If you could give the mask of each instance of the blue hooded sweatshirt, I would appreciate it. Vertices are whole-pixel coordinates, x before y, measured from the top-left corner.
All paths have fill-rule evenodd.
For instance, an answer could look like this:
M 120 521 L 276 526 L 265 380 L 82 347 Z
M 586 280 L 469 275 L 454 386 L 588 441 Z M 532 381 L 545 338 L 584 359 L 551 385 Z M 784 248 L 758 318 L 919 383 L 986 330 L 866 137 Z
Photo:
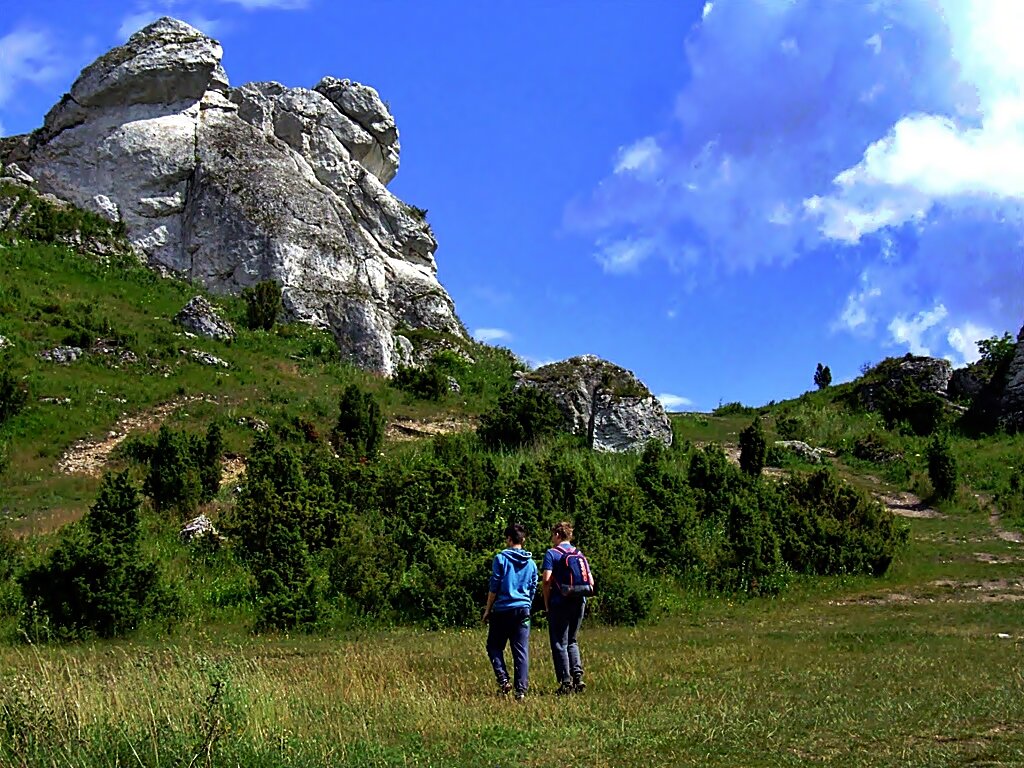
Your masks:
M 489 581 L 489 591 L 497 594 L 492 610 L 498 612 L 522 608 L 529 610 L 532 605 L 538 581 L 538 571 L 530 552 L 522 549 L 509 548 L 500 552 L 494 557 L 491 577 Z

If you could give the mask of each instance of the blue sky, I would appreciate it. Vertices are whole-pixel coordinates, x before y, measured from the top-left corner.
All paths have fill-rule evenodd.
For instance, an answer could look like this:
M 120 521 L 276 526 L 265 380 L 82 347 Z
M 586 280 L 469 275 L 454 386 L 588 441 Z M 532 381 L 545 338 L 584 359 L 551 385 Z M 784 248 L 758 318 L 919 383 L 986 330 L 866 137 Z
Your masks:
M 221 40 L 231 84 L 270 79 L 307 88 L 328 74 L 371 84 L 390 103 L 401 133 L 403 164 L 391 188 L 400 198 L 427 209 L 439 241 L 439 273 L 468 329 L 538 364 L 590 351 L 633 370 L 673 408 L 709 410 L 721 402 L 763 403 L 809 390 L 817 362 L 829 364 L 837 381 L 855 377 L 863 364 L 909 351 L 964 361 L 976 356 L 974 340 L 1020 328 L 1024 318 L 1024 5 L 1015 0 L 717 0 L 713 2 L 577 0 L 472 3 L 450 0 L 146 0 L 139 2 L 6 1 L 0 23 L 0 134 L 33 130 L 84 65 L 160 14 L 176 15 Z

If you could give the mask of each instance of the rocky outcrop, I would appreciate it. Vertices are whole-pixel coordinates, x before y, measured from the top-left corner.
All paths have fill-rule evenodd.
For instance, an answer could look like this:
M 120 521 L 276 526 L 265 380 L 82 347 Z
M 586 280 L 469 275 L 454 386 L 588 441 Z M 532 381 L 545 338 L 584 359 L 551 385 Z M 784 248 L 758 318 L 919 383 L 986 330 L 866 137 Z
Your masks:
M 387 373 L 410 358 L 410 346 L 400 330 L 425 328 L 464 339 L 453 303 L 436 278 L 435 239 L 421 212 L 397 199 L 385 187 L 398 170 L 400 148 L 395 120 L 372 87 L 327 77 L 312 89 L 287 87 L 273 82 L 230 87 L 221 63 L 222 49 L 217 42 L 181 21 L 164 18 L 145 28 L 86 68 L 34 134 L 0 141 L 0 165 L 12 162 L 34 179 L 39 189 L 124 226 L 137 252 L 155 268 L 199 281 L 216 292 L 235 292 L 268 278 L 282 285 L 284 309 L 291 317 L 332 331 L 343 353 L 364 367 Z
M 594 450 L 606 452 L 640 451 L 649 440 L 656 439 L 670 446 L 672 442 L 672 430 L 668 417 L 660 403 L 647 388 L 632 372 L 592 355 L 583 355 L 541 367 L 519 378 L 518 386 L 535 387 L 551 394 L 565 417 L 565 429 L 573 434 L 586 436 L 588 443 Z
M 214 340 L 229 342 L 235 338 L 236 332 L 232 325 L 220 317 L 212 304 L 202 296 L 196 296 L 185 305 L 174 318 L 174 322 L 189 332 Z
M 953 373 L 951 364 L 947 359 L 908 355 L 898 358 L 889 358 L 875 366 L 856 386 L 856 395 L 862 407 L 868 410 L 878 410 L 886 393 L 911 388 L 915 388 L 925 393 L 945 396 Z
M 1001 398 L 999 404 L 999 423 L 1005 428 L 1011 431 L 1024 431 L 1024 326 L 1018 334 L 1016 348 L 1007 372 Z

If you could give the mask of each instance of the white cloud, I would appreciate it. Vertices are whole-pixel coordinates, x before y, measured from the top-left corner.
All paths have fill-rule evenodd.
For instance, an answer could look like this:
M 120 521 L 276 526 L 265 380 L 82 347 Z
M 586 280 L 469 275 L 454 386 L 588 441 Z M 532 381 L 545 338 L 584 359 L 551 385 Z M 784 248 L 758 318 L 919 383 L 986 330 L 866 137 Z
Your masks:
M 506 330 L 498 328 L 479 328 L 473 331 L 473 337 L 479 341 L 485 343 L 492 343 L 502 341 L 508 341 L 512 339 L 512 334 Z
M 611 274 L 622 274 L 635 271 L 641 263 L 654 253 L 656 246 L 654 239 L 645 238 L 620 240 L 603 246 L 599 243 L 600 251 L 596 254 L 596 258 L 606 273 Z
M 924 310 L 909 320 L 906 316 L 898 316 L 892 319 L 888 327 L 893 343 L 906 345 L 912 354 L 926 356 L 931 354 L 931 344 L 925 337 L 949 315 L 945 305 L 937 304 L 930 310 Z
M 675 410 L 680 410 L 689 407 L 693 405 L 693 401 L 685 397 L 669 393 L 662 393 L 655 396 L 665 409 L 670 411 Z
M 901 117 L 884 136 L 870 144 L 857 164 L 838 173 L 833 180 L 833 192 L 825 199 L 809 197 L 809 210 L 821 213 L 821 232 L 828 237 L 856 244 L 863 235 L 925 216 L 936 203 L 972 196 L 1024 201 L 1024 45 L 1024 15 L 1017 0 L 992 0 L 982 3 L 967 3 L 963 0 L 944 0 L 941 5 L 949 24 L 953 59 L 959 63 L 962 82 L 973 95 L 974 105 L 960 104 L 955 112 L 909 114 Z M 877 39 L 876 53 L 881 51 L 881 40 Z
M 659 167 L 662 153 L 661 148 L 655 138 L 650 136 L 641 139 L 630 145 L 619 148 L 617 161 L 614 170 L 615 174 L 631 173 L 648 174 L 656 173 Z
M 0 107 L 8 102 L 20 88 L 26 85 L 44 85 L 62 74 L 65 62 L 51 33 L 45 29 L 22 27 L 0 38 Z
M 958 357 L 950 359 L 955 365 L 959 365 L 976 362 L 981 355 L 977 347 L 977 341 L 990 338 L 997 334 L 994 330 L 968 321 L 960 326 L 951 328 L 947 335 L 947 340 L 950 347 L 957 353 Z
M 848 295 L 843 309 L 838 318 L 833 322 L 832 330 L 843 330 L 853 332 L 863 330 L 869 330 L 874 325 L 869 312 L 869 305 L 883 294 L 881 290 L 877 285 L 871 284 L 868 274 L 864 272 L 861 276 L 861 288 L 852 292 Z
M 1000 329 L 1018 329 L 1024 310 L 1020 253 L 1024 252 L 1024 40 L 1024 11 L 1019 0 L 881 0 L 819 3 L 814 0 L 715 0 L 713 10 L 689 29 L 684 46 L 687 76 L 681 83 L 671 120 L 648 124 L 620 149 L 605 178 L 566 205 L 565 228 L 598 244 L 597 263 L 609 274 L 659 268 L 676 292 L 682 284 L 698 289 L 738 271 L 778 267 L 809 256 L 836 261 L 821 268 L 824 280 L 851 274 L 853 283 L 840 288 L 832 328 L 887 342 L 889 321 L 941 303 L 949 315 L 921 338 L 943 352 L 950 350 L 947 333 L 968 321 Z M 656 162 L 640 150 L 657 147 Z
M 702 18 L 706 19 L 713 9 L 715 3 L 711 2 L 705 2 L 702 11 Z

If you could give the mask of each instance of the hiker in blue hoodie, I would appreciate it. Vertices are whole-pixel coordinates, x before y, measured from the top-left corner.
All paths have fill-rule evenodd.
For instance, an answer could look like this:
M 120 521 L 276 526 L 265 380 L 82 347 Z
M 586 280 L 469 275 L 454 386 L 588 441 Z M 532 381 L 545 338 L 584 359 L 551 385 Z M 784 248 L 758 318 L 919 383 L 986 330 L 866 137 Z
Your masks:
M 523 549 L 526 533 L 522 524 L 510 524 L 505 531 L 507 547 L 494 557 L 486 606 L 481 620 L 489 625 L 486 649 L 494 670 L 500 696 L 507 696 L 514 688 L 516 701 L 524 699 L 528 686 L 530 613 L 538 581 L 538 571 L 530 552 Z M 511 645 L 514 674 L 514 685 L 509 679 L 503 652 L 507 644 Z

